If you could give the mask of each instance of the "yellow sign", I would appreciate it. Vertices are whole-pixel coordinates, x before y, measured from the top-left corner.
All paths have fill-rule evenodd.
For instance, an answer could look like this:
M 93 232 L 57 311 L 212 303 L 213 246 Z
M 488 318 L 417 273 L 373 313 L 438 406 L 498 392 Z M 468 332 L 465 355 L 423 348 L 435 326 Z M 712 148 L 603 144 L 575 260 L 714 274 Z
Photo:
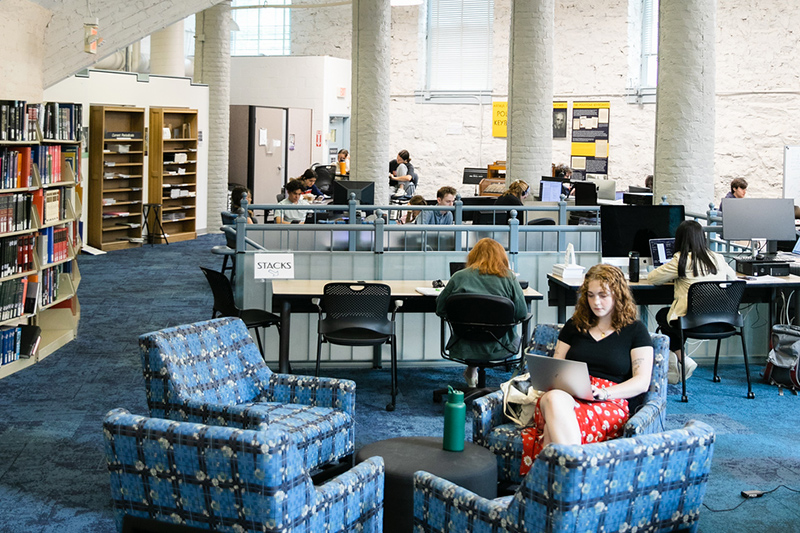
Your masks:
M 507 137 L 507 124 L 508 102 L 493 101 L 492 116 L 492 137 L 500 137 L 504 138 Z

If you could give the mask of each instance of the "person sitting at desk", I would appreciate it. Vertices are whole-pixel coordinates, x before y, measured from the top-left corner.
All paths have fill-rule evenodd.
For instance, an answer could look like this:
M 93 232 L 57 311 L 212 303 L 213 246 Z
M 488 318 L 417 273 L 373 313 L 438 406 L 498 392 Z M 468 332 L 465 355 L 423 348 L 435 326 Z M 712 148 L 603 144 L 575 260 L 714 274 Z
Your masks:
M 237 215 L 242 207 L 242 198 L 246 195 L 248 204 L 252 204 L 252 195 L 248 188 L 243 186 L 236 186 L 231 193 L 231 211 Z M 247 224 L 253 224 L 255 215 L 252 210 L 248 210 L 247 215 Z
M 281 205 L 309 205 L 309 202 L 302 198 L 303 184 L 298 180 L 291 180 L 285 185 L 286 197 L 278 203 Z M 288 209 L 286 210 L 277 210 L 275 218 L 275 222 L 281 224 L 304 223 L 304 222 L 309 211 L 301 209 Z
M 574 398 L 564 390 L 554 389 L 543 393 L 537 403 L 532 426 L 523 430 L 523 454 L 520 472 L 523 476 L 528 472 L 539 452 L 549 443 L 568 444 L 584 444 L 609 440 L 620 436 L 630 413 L 636 410 L 633 399 L 647 391 L 650 384 L 653 361 L 652 341 L 647 329 L 637 318 L 636 304 L 624 275 L 617 267 L 599 263 L 588 270 L 580 289 L 573 316 L 569 319 L 560 332 L 553 357 L 587 363 L 591 379 L 594 402 Z
M 744 198 L 746 194 L 746 190 L 748 186 L 747 181 L 743 178 L 736 178 L 731 181 L 730 186 L 731 190 L 726 195 L 720 203 L 719 210 L 721 213 L 723 209 L 724 199 L 731 198 Z
M 398 224 L 409 224 L 414 222 L 421 212 L 422 211 L 407 211 L 404 217 L 398 219 Z M 424 197 L 420 195 L 415 195 L 409 200 L 408 205 L 427 205 Z
M 529 194 L 530 188 L 528 184 L 523 180 L 516 180 L 510 184 L 505 193 L 496 199 L 495 204 L 496 205 L 523 206 L 523 200 Z M 495 223 L 503 223 L 511 218 L 510 211 L 495 211 Z M 522 212 L 518 210 L 517 220 L 522 220 Z
M 454 223 L 453 214 L 451 211 L 439 211 L 427 210 L 421 212 L 421 215 L 416 218 L 415 224 L 432 225 L 450 225 Z M 437 205 L 452 207 L 455 199 L 456 191 L 453 187 L 447 186 L 443 186 L 437 192 Z
M 659 285 L 674 281 L 674 299 L 670 307 L 660 309 L 656 315 L 656 319 L 663 333 L 670 337 L 670 355 L 668 381 L 673 384 L 680 382 L 679 362 L 684 362 L 686 366 L 685 374 L 688 379 L 697 366 L 696 362 L 683 353 L 679 323 L 679 318 L 686 315 L 688 308 L 688 290 L 692 284 L 701 281 L 711 281 L 736 279 L 736 273 L 727 263 L 723 256 L 712 251 L 708 248 L 705 235 L 700 224 L 693 220 L 686 220 L 677 227 L 674 246 L 675 252 L 671 260 L 648 274 L 647 281 L 655 285 Z
M 317 177 L 313 169 L 307 169 L 297 180 L 303 185 L 303 195 L 309 200 L 308 196 L 312 196 L 310 199 L 323 196 L 325 194 L 315 185 Z
M 505 249 L 497 242 L 489 238 L 483 238 L 478 241 L 468 255 L 466 267 L 454 274 L 437 297 L 436 306 L 436 315 L 446 317 L 446 299 L 453 294 L 472 293 L 504 296 L 514 302 L 514 318 L 518 321 L 527 316 L 527 307 L 522 289 L 514 274 L 510 269 Z M 502 346 L 513 346 L 517 341 L 515 331 L 510 331 L 499 342 L 481 343 L 455 343 L 453 339 L 448 343 L 452 351 L 457 348 L 459 357 L 484 360 L 502 359 L 508 356 L 508 350 Z M 468 366 L 464 372 L 464 377 L 469 387 L 476 387 L 478 379 L 478 367 Z
M 392 197 L 393 199 L 413 196 L 418 182 L 419 178 L 411 162 L 410 153 L 406 150 L 401 150 L 398 154 L 396 159 L 397 167 L 393 172 L 391 162 L 390 164 L 390 177 L 389 175 L 390 187 L 395 187 Z

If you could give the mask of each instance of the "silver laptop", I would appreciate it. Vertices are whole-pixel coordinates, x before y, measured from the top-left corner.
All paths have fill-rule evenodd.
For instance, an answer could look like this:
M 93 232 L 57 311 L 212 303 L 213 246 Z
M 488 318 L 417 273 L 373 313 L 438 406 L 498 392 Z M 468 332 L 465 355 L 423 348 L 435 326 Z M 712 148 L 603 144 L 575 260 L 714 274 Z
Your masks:
M 554 389 L 559 389 L 569 393 L 574 397 L 590 401 L 594 400 L 591 387 L 591 383 L 586 363 L 526 353 L 526 362 L 530 376 L 531 387 L 541 391 L 548 391 Z

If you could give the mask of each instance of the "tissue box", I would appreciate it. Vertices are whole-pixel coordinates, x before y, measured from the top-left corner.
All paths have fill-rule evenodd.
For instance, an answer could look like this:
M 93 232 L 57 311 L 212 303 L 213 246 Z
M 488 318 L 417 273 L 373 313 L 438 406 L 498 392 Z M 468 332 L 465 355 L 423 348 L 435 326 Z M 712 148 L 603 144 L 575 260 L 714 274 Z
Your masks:
M 552 272 L 555 275 L 559 276 L 563 279 L 579 279 L 583 277 L 585 269 L 585 267 L 577 264 L 554 264 Z

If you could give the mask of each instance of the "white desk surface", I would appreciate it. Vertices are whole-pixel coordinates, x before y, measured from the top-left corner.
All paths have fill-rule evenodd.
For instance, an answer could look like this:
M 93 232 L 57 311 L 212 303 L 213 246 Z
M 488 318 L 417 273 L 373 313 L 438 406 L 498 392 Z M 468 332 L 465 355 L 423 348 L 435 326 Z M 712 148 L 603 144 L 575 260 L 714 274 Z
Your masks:
M 285 295 L 310 296 L 322 296 L 325 284 L 338 281 L 348 282 L 353 280 L 272 280 L 272 294 Z M 383 283 L 390 286 L 392 295 L 405 297 L 416 296 L 420 297 L 424 296 L 416 291 L 416 287 L 432 287 L 432 280 L 362 280 L 369 282 Z M 535 299 L 541 299 L 544 295 L 529 287 L 522 291 L 526 297 L 531 297 Z

